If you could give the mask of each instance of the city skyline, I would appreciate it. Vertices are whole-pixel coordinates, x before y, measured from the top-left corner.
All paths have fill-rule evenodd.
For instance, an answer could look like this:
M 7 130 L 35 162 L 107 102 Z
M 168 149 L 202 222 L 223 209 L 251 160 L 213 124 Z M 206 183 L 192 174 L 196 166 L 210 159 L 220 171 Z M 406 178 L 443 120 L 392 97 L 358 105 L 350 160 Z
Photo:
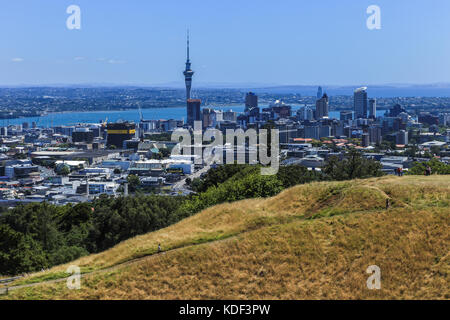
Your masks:
M 0 53 L 0 66 L 4 71 L 0 77 L 2 86 L 68 84 L 160 85 L 180 86 L 179 64 L 185 59 L 181 49 L 186 28 L 192 29 L 194 50 L 198 87 L 220 85 L 224 86 L 323 85 L 347 85 L 426 84 L 449 83 L 450 62 L 446 58 L 450 52 L 450 45 L 442 40 L 450 29 L 450 24 L 443 13 L 450 6 L 445 0 L 432 7 L 416 1 L 378 1 L 381 11 L 381 30 L 369 30 L 366 26 L 368 1 L 337 3 L 333 0 L 313 4 L 286 1 L 276 6 L 249 1 L 245 3 L 229 2 L 226 6 L 219 4 L 214 8 L 199 0 L 192 4 L 177 2 L 169 4 L 144 4 L 135 2 L 109 4 L 103 1 L 92 3 L 82 0 L 75 2 L 81 9 L 81 30 L 68 30 L 65 25 L 67 17 L 66 8 L 73 3 L 64 1 L 57 5 L 47 2 L 37 4 L 24 0 L 6 4 L 0 24 L 3 30 L 9 30 L 9 36 Z M 191 5 L 196 7 L 196 14 L 185 15 Z

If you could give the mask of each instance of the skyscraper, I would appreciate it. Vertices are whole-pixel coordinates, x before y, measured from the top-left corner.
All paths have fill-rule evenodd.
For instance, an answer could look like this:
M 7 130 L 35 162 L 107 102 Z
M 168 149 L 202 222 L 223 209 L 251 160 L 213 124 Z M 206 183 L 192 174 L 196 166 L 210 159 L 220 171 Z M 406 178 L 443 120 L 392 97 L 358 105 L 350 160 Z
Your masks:
M 258 106 L 258 98 L 256 94 L 252 92 L 248 92 L 246 95 L 245 102 L 245 110 L 246 112 L 253 108 L 259 107 Z
M 376 118 L 376 99 L 373 99 L 373 98 L 369 100 L 369 118 Z
M 325 93 L 321 98 L 316 101 L 316 119 L 320 119 L 324 117 L 328 117 L 329 114 L 328 105 L 329 100 L 327 94 Z
M 320 99 L 321 98 L 323 94 L 322 87 L 320 86 L 319 85 L 317 95 L 317 99 Z
M 401 130 L 397 133 L 396 138 L 396 143 L 399 145 L 407 145 L 408 143 L 408 132 L 404 130 Z
M 367 87 L 363 87 L 356 89 L 354 92 L 354 105 L 355 119 L 363 118 L 363 119 L 367 118 L 368 101 L 367 96 Z
M 191 90 L 192 78 L 194 74 L 194 71 L 191 70 L 191 66 L 189 50 L 189 32 L 188 30 L 187 39 L 187 53 L 186 68 L 184 72 L 183 73 L 185 78 L 186 92 L 186 98 L 188 101 L 191 97 Z
M 382 128 L 378 126 L 372 126 L 368 128 L 370 143 L 378 144 L 382 142 Z
M 191 99 L 187 100 L 187 124 L 192 127 L 194 127 L 194 122 L 197 121 L 201 121 L 201 115 L 200 110 L 201 100 L 199 99 Z

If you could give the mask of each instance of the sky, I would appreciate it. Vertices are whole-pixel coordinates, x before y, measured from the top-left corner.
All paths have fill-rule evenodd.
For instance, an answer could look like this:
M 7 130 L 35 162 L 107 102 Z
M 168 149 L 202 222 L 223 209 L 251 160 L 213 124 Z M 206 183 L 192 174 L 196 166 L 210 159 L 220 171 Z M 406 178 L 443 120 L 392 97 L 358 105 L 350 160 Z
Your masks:
M 413 83 L 417 84 L 450 83 L 450 18 L 450 1 L 446 0 L 277 0 L 114 0 L 21 0 L 5 1 L 0 2 L 0 85 L 98 84 L 145 85 L 183 85 L 183 72 L 186 55 L 186 30 L 190 28 L 192 68 L 195 72 L 193 87 L 205 84 L 329 85 Z M 68 30 L 66 22 L 70 15 L 66 11 L 70 5 L 78 5 L 81 11 L 81 29 Z M 381 29 L 369 30 L 366 23 L 370 15 L 366 11 L 370 5 L 380 6 Z

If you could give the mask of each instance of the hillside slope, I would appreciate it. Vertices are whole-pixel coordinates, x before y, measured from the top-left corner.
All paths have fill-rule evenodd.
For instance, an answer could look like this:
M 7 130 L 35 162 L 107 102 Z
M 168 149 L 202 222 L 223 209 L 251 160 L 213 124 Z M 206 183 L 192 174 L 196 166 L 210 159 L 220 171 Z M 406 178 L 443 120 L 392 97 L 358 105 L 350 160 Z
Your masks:
M 105 252 L 85 257 L 66 265 L 56 267 L 46 272 L 32 275 L 13 284 L 17 285 L 64 277 L 68 265 L 78 265 L 84 273 L 93 272 L 83 277 L 80 290 L 68 290 L 64 282 L 38 285 L 14 290 L 1 298 L 20 299 L 332 299 L 336 298 L 347 299 L 430 298 L 449 299 L 450 239 L 449 235 L 450 209 L 450 176 L 417 177 L 388 177 L 340 182 L 312 183 L 291 188 L 272 198 L 247 200 L 213 207 L 167 228 L 128 240 Z M 375 264 L 381 268 L 381 290 L 368 290 L 366 268 Z M 164 254 L 156 254 L 158 243 L 163 247 Z M 392 204 L 389 210 L 384 207 L 388 197 Z

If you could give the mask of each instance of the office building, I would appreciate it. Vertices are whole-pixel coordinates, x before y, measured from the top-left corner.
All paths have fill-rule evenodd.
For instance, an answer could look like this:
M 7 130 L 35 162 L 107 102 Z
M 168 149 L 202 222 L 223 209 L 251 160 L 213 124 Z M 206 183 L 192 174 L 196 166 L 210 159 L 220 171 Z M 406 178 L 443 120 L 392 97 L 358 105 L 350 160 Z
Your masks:
M 297 111 L 297 119 L 300 120 L 308 120 L 310 121 L 314 119 L 314 113 L 312 109 L 306 106 L 301 108 Z
M 376 99 L 373 98 L 369 100 L 369 118 L 374 118 L 375 120 L 376 116 Z
M 247 112 L 252 109 L 258 107 L 258 98 L 256 94 L 252 92 L 250 92 L 246 94 L 245 101 L 245 112 Z
M 194 127 L 194 122 L 197 121 L 201 121 L 201 114 L 200 110 L 201 100 L 199 99 L 191 99 L 187 100 L 187 124 L 192 127 Z
M 90 128 L 75 128 L 75 129 L 72 133 L 72 142 L 75 143 L 79 142 L 92 143 L 94 139 L 94 132 L 90 130 L 88 129 Z
M 209 127 L 213 127 L 215 122 L 215 113 L 213 109 L 209 108 L 203 108 L 202 113 L 202 125 L 203 129 L 205 129 Z
M 368 131 L 369 135 L 369 139 L 370 143 L 376 144 L 380 144 L 382 141 L 382 128 L 377 126 L 371 126 L 373 127 L 369 127 Z
M 362 147 L 368 147 L 370 144 L 370 137 L 368 133 L 363 133 L 362 136 Z
M 341 111 L 340 114 L 340 121 L 341 121 L 345 122 L 353 119 L 353 112 L 351 111 Z
M 320 133 L 319 126 L 315 125 L 317 126 L 305 126 L 304 131 L 304 138 L 316 139 L 317 141 L 320 137 Z
M 329 109 L 328 106 L 329 100 L 327 94 L 325 93 L 320 99 L 316 101 L 316 119 L 320 119 L 326 117 L 328 117 L 329 113 Z
M 323 91 L 321 86 L 318 87 L 317 95 L 317 99 L 321 99 L 322 95 L 323 95 Z
M 124 142 L 131 139 L 135 136 L 136 132 L 136 127 L 134 123 L 130 122 L 119 122 L 115 123 L 107 123 L 107 146 L 109 147 L 114 146 L 119 149 L 123 148 Z
M 354 105 L 355 119 L 362 118 L 367 118 L 368 101 L 367 94 L 367 87 L 361 87 L 363 88 L 359 88 L 354 91 Z
M 408 143 L 408 132 L 405 130 L 401 130 L 397 133 L 396 138 L 396 144 L 399 145 L 407 145 Z
M 227 111 L 224 111 L 222 115 L 224 121 L 236 122 L 237 120 L 237 116 L 236 112 L 235 112 L 231 110 Z

